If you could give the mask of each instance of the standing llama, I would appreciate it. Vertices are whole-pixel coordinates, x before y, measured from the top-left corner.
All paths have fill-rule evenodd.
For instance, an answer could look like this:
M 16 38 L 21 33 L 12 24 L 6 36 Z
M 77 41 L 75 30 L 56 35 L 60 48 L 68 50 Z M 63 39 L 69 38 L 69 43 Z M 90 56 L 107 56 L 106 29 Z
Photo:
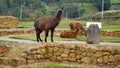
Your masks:
M 62 9 L 59 9 L 56 15 L 57 16 L 51 17 L 36 18 L 34 21 L 34 25 L 36 32 L 36 34 L 37 42 L 41 41 L 42 43 L 42 40 L 40 36 L 40 34 L 44 29 L 45 31 L 45 42 L 47 42 L 47 38 L 49 33 L 49 30 L 51 30 L 51 40 L 53 43 L 53 34 L 56 27 L 60 22 L 62 14 Z

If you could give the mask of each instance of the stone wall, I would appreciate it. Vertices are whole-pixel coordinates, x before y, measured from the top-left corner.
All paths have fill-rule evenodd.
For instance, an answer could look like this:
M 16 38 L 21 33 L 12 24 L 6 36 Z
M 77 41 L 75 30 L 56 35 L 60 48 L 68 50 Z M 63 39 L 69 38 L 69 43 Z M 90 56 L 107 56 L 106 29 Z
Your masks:
M 31 28 L 32 29 L 28 28 L 19 28 L 15 29 L 1 29 L 0 32 L 0 36 L 10 35 L 23 34 L 31 34 L 35 33 L 35 30 Z
M 10 49 L 10 47 L 6 45 L 0 44 L 0 57 L 4 57 L 4 55 L 8 53 Z
M 3 57 L 0 57 L 0 64 L 8 64 L 13 65 L 26 64 L 37 63 L 45 60 L 49 60 L 53 62 L 66 62 L 66 63 L 70 62 L 74 62 L 82 64 L 82 63 L 87 64 L 95 64 L 99 65 L 100 64 L 104 65 L 113 66 L 113 68 L 120 65 L 120 46 L 109 46 L 105 45 L 107 46 L 96 45 L 80 44 L 74 44 L 58 43 L 43 43 L 38 46 L 30 49 L 21 53 L 20 56 L 22 57 L 17 58 L 13 58 L 11 59 Z
M 101 36 L 108 37 L 120 37 L 120 30 L 115 30 L 113 31 L 101 31 L 100 34 Z
M 18 27 L 19 23 L 19 22 L 18 18 L 11 16 L 0 16 L 0 28 L 11 28 Z

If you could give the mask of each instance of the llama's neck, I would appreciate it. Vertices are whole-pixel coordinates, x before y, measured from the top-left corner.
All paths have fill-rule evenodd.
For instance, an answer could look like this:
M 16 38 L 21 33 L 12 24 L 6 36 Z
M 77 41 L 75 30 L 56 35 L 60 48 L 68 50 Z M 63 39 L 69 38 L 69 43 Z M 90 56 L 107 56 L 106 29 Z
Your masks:
M 86 30 L 82 27 L 81 28 L 86 34 Z
M 79 30 L 80 29 L 76 29 L 75 34 L 77 34 Z
M 82 27 L 81 28 L 84 32 L 86 37 L 87 31 Z
M 57 19 L 61 19 L 61 17 L 62 13 L 58 12 L 56 16 Z

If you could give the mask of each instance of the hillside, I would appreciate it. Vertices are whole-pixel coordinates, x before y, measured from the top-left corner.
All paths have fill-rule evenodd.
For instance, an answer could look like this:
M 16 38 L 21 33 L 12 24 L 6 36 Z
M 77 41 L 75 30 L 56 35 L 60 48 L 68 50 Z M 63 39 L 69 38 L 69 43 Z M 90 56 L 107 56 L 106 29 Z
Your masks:
M 96 7 L 95 4 L 99 6 L 101 6 L 101 1 L 99 0 L 34 0 L 36 1 L 32 0 L 0 0 L 0 15 L 11 15 L 19 18 L 21 13 L 22 13 L 22 20 L 31 20 L 36 17 L 39 16 L 52 16 L 56 14 L 56 10 L 60 8 L 63 8 L 64 10 L 64 12 L 63 17 L 67 17 L 72 19 L 75 18 L 88 15 L 89 14 L 97 13 L 97 12 L 101 11 L 101 7 Z M 111 1 L 109 2 L 111 3 L 107 2 L 106 1 L 109 1 L 109 0 L 106 0 L 105 1 L 105 3 L 109 5 L 106 5 L 105 8 L 108 8 L 104 10 L 120 10 L 119 5 L 120 7 L 120 0 L 110 0 Z M 97 2 L 98 1 L 100 2 Z
M 103 16 L 105 20 L 119 20 L 120 18 L 120 10 L 108 10 L 110 11 L 105 11 L 103 12 Z M 101 20 L 102 14 L 102 12 L 97 12 L 99 13 L 90 14 L 86 16 L 83 16 L 76 19 L 80 20 Z

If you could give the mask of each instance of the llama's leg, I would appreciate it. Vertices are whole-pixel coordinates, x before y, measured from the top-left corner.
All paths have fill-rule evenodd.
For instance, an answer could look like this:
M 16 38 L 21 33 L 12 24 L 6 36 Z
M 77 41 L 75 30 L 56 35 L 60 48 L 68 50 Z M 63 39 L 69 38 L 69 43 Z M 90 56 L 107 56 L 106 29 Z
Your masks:
M 45 42 L 47 42 L 47 38 L 48 36 L 49 30 L 46 30 L 45 37 Z
M 51 41 L 54 42 L 53 39 L 54 29 L 51 29 Z
M 38 33 L 36 34 L 37 40 L 38 43 L 40 39 L 41 43 L 42 41 L 40 37 L 40 33 Z
M 40 33 L 38 37 L 41 42 L 42 42 L 42 40 L 40 36 L 40 35 L 42 31 L 40 29 Z
M 40 35 L 40 33 L 43 31 L 39 30 L 36 30 L 37 32 L 36 36 L 37 40 L 38 43 L 40 39 L 41 43 L 42 41 Z
M 37 33 L 36 36 L 37 42 L 39 42 L 39 33 Z
M 38 37 L 39 33 L 38 30 L 35 28 L 36 32 L 36 39 L 38 43 L 39 41 Z

